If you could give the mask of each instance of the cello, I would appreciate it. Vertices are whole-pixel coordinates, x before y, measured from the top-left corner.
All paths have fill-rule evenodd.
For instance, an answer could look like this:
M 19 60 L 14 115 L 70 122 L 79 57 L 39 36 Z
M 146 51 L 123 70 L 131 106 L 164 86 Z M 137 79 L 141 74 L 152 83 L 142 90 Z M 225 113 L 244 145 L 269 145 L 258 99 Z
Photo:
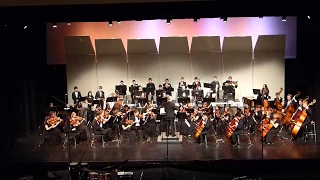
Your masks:
M 234 117 L 230 124 L 228 126 L 226 130 L 226 135 L 229 139 L 233 133 L 234 133 L 237 128 L 237 124 L 239 123 L 240 119 L 241 118 L 235 117 Z
M 301 127 L 304 122 L 306 117 L 307 117 L 307 113 L 305 108 L 302 112 L 299 108 L 297 111 L 299 112 L 295 114 L 300 114 L 300 115 L 294 123 L 293 123 L 294 125 L 291 132 L 293 136 L 296 136 L 298 133 Z M 309 102 L 308 107 L 316 103 L 316 99 L 315 99 L 310 103 Z
M 288 125 L 290 124 L 291 120 L 292 117 L 294 112 L 295 112 L 295 108 L 294 103 L 291 103 L 285 108 L 284 113 L 284 118 L 281 119 L 281 123 L 287 126 Z M 300 92 L 296 92 L 298 93 L 292 98 L 294 99 L 300 95 Z
M 274 124 L 270 122 L 272 122 L 273 122 L 280 118 L 280 114 L 276 113 L 273 115 L 274 120 L 273 118 L 271 121 L 269 121 L 269 123 L 264 129 L 262 133 L 262 137 L 265 137 L 269 131 L 273 128 Z
M 282 108 L 283 106 L 281 100 L 280 102 L 278 98 L 276 98 L 275 107 L 277 108 L 275 109 L 276 113 L 277 113 L 281 114 Z M 283 88 L 281 87 L 279 93 L 278 91 L 279 96 L 283 90 Z

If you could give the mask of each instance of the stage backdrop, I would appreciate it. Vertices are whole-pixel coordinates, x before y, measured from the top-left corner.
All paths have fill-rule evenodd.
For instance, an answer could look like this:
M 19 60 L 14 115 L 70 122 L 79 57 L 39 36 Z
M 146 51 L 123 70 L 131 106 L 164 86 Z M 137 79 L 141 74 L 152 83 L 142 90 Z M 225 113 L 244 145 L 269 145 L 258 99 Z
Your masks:
M 270 95 L 273 97 L 280 87 L 284 87 L 284 67 L 285 35 L 263 35 L 258 37 L 258 41 L 254 49 L 252 46 L 252 39 L 250 36 L 242 37 L 225 37 L 221 43 L 219 36 L 201 36 L 193 37 L 190 48 L 187 37 L 161 37 L 159 51 L 156 49 L 155 39 L 129 39 L 126 48 L 122 43 L 121 39 L 99 39 L 95 40 L 95 52 L 88 36 L 75 36 L 65 37 L 65 45 L 69 102 L 72 102 L 71 95 L 74 86 L 77 86 L 84 96 L 89 91 L 97 92 L 98 86 L 102 86 L 107 96 L 115 91 L 115 85 L 118 85 L 122 79 L 129 88 L 133 79 L 140 85 L 145 88 L 148 78 L 152 78 L 156 86 L 163 83 L 167 77 L 175 90 L 173 93 L 174 99 L 177 92 L 178 82 L 183 76 L 188 84 L 192 83 L 194 77 L 198 77 L 202 83 L 208 83 L 213 80 L 213 76 L 217 76 L 219 81 L 222 83 L 231 75 L 234 81 L 238 81 L 238 87 L 236 90 L 236 98 L 241 100 L 243 96 L 252 96 L 252 89 L 261 88 L 264 83 L 268 84 L 270 91 Z M 204 94 L 210 89 L 204 89 Z

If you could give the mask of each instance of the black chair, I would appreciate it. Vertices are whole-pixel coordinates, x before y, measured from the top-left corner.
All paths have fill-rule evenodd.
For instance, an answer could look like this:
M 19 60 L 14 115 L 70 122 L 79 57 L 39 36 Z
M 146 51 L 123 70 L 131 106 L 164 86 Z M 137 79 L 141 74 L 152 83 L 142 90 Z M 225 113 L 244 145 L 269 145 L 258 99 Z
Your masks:
M 44 125 L 39 125 L 38 130 L 40 138 L 40 140 L 38 146 L 39 147 L 44 144 L 45 141 L 49 142 L 50 140 L 51 135 L 49 134 L 45 134 L 44 129 L 45 128 Z
M 64 132 L 64 138 L 63 147 L 65 148 L 69 143 L 69 142 L 73 140 L 74 142 L 74 149 L 77 145 L 77 142 L 76 137 L 77 133 L 75 132 L 66 132 L 66 130 L 67 129 L 63 128 Z M 70 128 L 72 128 L 71 126 Z
M 92 125 L 90 123 L 90 140 L 91 138 L 90 143 L 92 148 L 93 146 L 94 148 L 96 140 L 95 139 L 96 135 L 98 138 L 100 135 L 102 143 L 103 147 L 105 147 L 106 141 L 104 139 L 104 135 L 98 134 L 96 133 Z

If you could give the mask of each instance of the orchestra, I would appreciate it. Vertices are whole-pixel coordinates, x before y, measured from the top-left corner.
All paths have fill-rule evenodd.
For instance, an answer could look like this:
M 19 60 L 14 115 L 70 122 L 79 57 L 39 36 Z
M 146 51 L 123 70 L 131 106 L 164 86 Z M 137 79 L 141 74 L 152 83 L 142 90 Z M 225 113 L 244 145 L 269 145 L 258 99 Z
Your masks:
M 134 103 L 128 104 L 124 102 L 124 98 L 118 98 L 121 96 L 126 96 L 126 92 L 119 92 L 113 93 L 109 96 L 116 97 L 116 101 L 111 102 L 107 102 L 105 95 L 100 85 L 94 97 L 91 90 L 88 92 L 86 97 L 82 98 L 81 94 L 76 85 L 72 94 L 75 108 L 81 107 L 81 104 L 87 104 L 87 117 L 82 117 L 75 112 L 71 112 L 66 123 L 70 127 L 69 132 L 78 133 L 81 141 L 86 139 L 87 129 L 92 127 L 95 134 L 102 135 L 105 142 L 127 136 L 133 144 L 141 142 L 146 143 L 151 143 L 153 138 L 161 134 L 162 129 L 159 124 L 166 123 L 165 135 L 174 137 L 178 134 L 184 137 L 192 137 L 194 142 L 201 144 L 205 143 L 205 137 L 212 134 L 217 139 L 228 139 L 233 146 L 239 146 L 239 135 L 246 134 L 254 135 L 260 137 L 262 142 L 268 145 L 273 143 L 274 139 L 280 131 L 281 127 L 289 131 L 293 141 L 300 137 L 305 138 L 304 133 L 307 125 L 313 123 L 311 106 L 317 101 L 310 101 L 309 98 L 296 100 L 300 92 L 293 96 L 289 93 L 284 103 L 281 97 L 282 88 L 276 93 L 273 101 L 270 100 L 268 84 L 264 84 L 257 99 L 259 102 L 252 106 L 250 102 L 245 104 L 235 112 L 231 106 L 212 105 L 212 102 L 201 101 L 205 98 L 210 97 L 212 93 L 219 93 L 220 85 L 215 75 L 214 80 L 207 84 L 211 84 L 207 96 L 203 97 L 199 93 L 195 96 L 192 103 L 192 99 L 187 102 L 174 102 L 172 95 L 173 88 L 168 79 L 165 79 L 165 83 L 159 85 L 157 91 L 150 77 L 145 87 L 138 85 L 134 79 L 129 89 L 131 98 Z M 57 116 L 53 104 L 50 104 L 44 124 L 46 133 L 50 134 L 56 138 L 56 142 L 60 142 L 58 135 L 62 130 L 59 126 L 63 120 Z M 177 87 L 178 91 L 188 91 L 189 88 L 194 91 L 198 91 L 203 90 L 200 82 L 200 78 L 195 77 L 192 85 L 188 85 L 185 81 L 183 76 Z M 233 81 L 230 75 L 227 81 L 223 82 L 224 97 L 231 93 L 233 100 L 235 95 L 235 90 L 238 86 L 238 81 Z M 162 107 L 165 111 L 165 117 L 159 113 Z M 122 79 L 119 84 L 126 87 L 122 89 L 128 90 Z M 194 94 L 189 95 L 183 97 L 193 98 Z M 157 102 L 154 105 L 154 95 Z

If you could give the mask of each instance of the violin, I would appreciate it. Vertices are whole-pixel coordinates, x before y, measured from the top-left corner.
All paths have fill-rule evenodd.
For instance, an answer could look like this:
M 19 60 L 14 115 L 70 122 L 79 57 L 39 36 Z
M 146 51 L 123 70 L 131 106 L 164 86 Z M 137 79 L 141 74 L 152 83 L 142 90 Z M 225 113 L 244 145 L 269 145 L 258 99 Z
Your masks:
M 134 121 L 132 120 L 126 120 L 125 123 L 127 125 L 133 125 L 134 123 Z
M 47 123 L 51 125 L 52 126 L 56 125 L 56 124 L 61 122 L 62 120 L 56 116 L 48 118 Z

